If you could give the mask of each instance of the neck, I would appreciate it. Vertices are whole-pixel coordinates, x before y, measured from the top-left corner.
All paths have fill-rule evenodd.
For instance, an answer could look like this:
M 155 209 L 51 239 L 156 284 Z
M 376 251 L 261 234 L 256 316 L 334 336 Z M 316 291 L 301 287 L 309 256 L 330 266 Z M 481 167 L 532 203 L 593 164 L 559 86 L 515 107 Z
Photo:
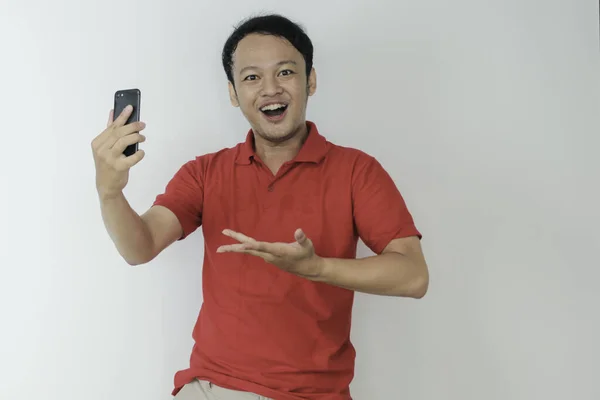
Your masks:
M 254 134 L 255 151 L 260 158 L 269 168 L 275 175 L 279 169 L 284 163 L 292 160 L 299 152 L 308 134 L 308 129 L 306 124 L 304 123 L 297 129 L 291 137 L 281 142 L 273 142 L 266 140 L 258 135 Z

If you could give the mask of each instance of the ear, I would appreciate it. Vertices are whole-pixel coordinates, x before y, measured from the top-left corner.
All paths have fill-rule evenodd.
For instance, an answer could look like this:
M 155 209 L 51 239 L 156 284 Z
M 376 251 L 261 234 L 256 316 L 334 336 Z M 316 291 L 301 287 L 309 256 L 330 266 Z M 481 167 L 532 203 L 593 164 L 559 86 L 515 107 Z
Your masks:
M 312 68 L 310 74 L 308 78 L 308 95 L 311 96 L 316 92 L 317 86 L 317 81 L 316 72 L 314 68 Z
M 236 91 L 234 85 L 230 82 L 232 81 L 228 81 L 228 85 L 230 100 L 231 104 L 235 107 L 239 107 L 239 102 L 238 100 Z

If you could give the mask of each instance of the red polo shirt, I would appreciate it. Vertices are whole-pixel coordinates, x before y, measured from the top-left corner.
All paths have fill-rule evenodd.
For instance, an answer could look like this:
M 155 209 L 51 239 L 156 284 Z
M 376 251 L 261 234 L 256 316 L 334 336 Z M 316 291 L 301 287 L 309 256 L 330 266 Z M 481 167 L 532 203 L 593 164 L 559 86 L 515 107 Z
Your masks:
M 317 399 L 322 400 L 350 400 L 349 386 L 354 374 L 355 350 L 349 339 L 353 296 L 353 291 L 322 283 L 316 283 L 283 271 L 257 257 L 232 253 L 215 253 L 218 246 L 234 243 L 220 232 L 224 229 L 232 229 L 262 241 L 277 242 L 292 242 L 295 229 L 301 228 L 313 242 L 317 254 L 324 257 L 355 258 L 358 237 L 374 252 L 379 254 L 392 239 L 420 235 L 400 193 L 389 175 L 375 159 L 361 151 L 332 144 L 320 135 L 314 123 L 308 121 L 309 135 L 295 159 L 284 164 L 275 176 L 263 163 L 253 150 L 253 132 L 249 131 L 245 142 L 234 147 L 201 156 L 183 165 L 154 203 L 171 209 L 182 224 L 185 238 L 202 225 L 204 240 L 203 291 L 204 300 L 193 334 L 194 344 L 189 368 L 176 373 L 174 394 L 194 378 L 207 380 L 226 388 L 251 392 L 279 400 Z

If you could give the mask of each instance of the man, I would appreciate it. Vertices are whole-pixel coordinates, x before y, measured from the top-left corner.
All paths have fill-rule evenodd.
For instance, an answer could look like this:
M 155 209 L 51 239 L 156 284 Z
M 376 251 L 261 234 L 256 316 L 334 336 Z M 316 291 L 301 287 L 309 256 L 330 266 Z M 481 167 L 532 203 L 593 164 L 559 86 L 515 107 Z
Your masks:
M 204 302 L 193 333 L 194 343 L 189 368 L 175 374 L 174 398 L 189 400 L 211 399 L 350 400 L 349 386 L 354 374 L 355 351 L 349 339 L 354 291 L 383 295 L 416 298 L 424 297 L 428 286 L 428 270 L 420 245 L 421 236 L 399 192 L 389 175 L 375 159 L 361 151 L 331 144 L 319 132 L 315 123 L 305 120 L 308 97 L 316 92 L 316 74 L 312 64 L 313 48 L 310 40 L 301 28 L 282 16 L 270 15 L 247 20 L 234 31 L 223 48 L 223 60 L 232 106 L 239 107 L 251 126 L 245 141 L 232 148 L 200 156 L 182 165 L 149 210 L 140 216 L 130 207 L 122 192 L 127 182 L 129 169 L 143 158 L 142 150 L 127 158 L 121 154 L 127 145 L 143 141 L 144 123 L 124 124 L 131 110 L 126 110 L 92 142 L 97 174 L 97 187 L 106 228 L 122 257 L 133 266 L 149 262 L 175 241 L 183 239 L 202 226 L 204 238 L 203 290 Z M 376 255 L 356 260 L 356 247 L 359 236 Z

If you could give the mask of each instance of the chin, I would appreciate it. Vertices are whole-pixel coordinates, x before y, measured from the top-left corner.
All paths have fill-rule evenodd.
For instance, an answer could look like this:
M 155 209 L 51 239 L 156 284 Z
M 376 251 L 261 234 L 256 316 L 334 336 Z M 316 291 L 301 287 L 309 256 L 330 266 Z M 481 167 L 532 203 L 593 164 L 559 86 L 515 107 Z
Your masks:
M 267 140 L 274 142 L 283 142 L 292 138 L 299 132 L 299 128 L 302 123 L 295 123 L 290 120 L 285 120 L 278 123 L 271 123 L 271 122 L 262 120 L 258 125 L 255 131 L 257 134 Z

